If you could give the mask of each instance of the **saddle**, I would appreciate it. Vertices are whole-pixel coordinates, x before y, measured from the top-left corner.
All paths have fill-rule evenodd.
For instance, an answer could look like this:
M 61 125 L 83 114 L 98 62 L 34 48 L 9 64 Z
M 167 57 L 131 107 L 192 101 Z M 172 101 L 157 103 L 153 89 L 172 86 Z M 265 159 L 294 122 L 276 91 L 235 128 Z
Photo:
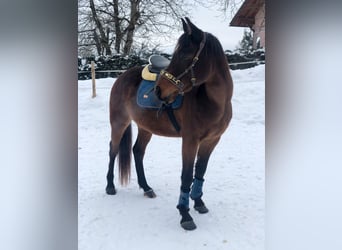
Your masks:
M 151 55 L 149 59 L 149 63 L 148 67 L 150 72 L 159 74 L 161 70 L 166 68 L 170 63 L 170 60 L 162 56 L 158 55 Z
M 162 56 L 158 55 L 151 55 L 149 59 L 149 64 L 145 66 L 142 72 L 142 77 L 144 80 L 155 81 L 157 80 L 157 77 L 162 69 L 164 69 L 169 65 L 170 61 L 170 60 Z
M 180 128 L 173 114 L 173 109 L 179 109 L 182 105 L 183 99 L 183 95 L 178 95 L 175 100 L 175 101 L 167 105 L 160 100 L 155 94 L 154 89 L 156 81 L 161 70 L 165 68 L 169 65 L 170 61 L 166 58 L 159 55 L 152 55 L 149 59 L 149 64 L 144 67 L 142 71 L 142 80 L 140 83 L 137 94 L 137 103 L 139 107 L 150 109 L 158 110 L 158 113 L 164 110 L 166 110 L 170 120 L 174 127 L 179 133 Z

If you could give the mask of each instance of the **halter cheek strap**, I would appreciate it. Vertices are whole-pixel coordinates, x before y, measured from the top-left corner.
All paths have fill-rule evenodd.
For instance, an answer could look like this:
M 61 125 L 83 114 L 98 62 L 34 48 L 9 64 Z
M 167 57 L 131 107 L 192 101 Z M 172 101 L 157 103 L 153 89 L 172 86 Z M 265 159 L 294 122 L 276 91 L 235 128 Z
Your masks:
M 203 38 L 201 42 L 198 50 L 194 57 L 193 56 L 192 63 L 184 70 L 185 71 L 176 77 L 170 73 L 164 70 L 160 71 L 160 76 L 165 78 L 166 79 L 172 84 L 178 88 L 179 92 L 179 94 L 184 94 L 184 86 L 185 86 L 181 81 L 180 79 L 186 75 L 190 70 L 191 72 L 191 79 L 192 87 L 196 86 L 196 78 L 194 73 L 194 69 L 193 69 L 199 59 L 199 56 L 205 45 L 206 41 L 206 34 L 207 33 L 203 32 Z

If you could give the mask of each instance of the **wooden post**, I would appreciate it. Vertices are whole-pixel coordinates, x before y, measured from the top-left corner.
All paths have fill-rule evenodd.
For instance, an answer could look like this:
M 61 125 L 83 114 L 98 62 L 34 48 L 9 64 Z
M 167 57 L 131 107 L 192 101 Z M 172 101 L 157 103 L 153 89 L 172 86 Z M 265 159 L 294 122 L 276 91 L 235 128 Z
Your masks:
M 95 65 L 94 61 L 91 61 L 91 68 L 92 84 L 92 98 L 96 97 L 96 89 L 95 74 Z

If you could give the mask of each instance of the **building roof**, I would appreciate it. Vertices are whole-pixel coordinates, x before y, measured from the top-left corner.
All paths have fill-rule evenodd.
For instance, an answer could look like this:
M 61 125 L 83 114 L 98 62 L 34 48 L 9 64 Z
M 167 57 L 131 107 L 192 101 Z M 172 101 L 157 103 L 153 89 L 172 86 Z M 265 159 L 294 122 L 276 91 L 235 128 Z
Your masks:
M 265 2 L 265 0 L 245 0 L 235 15 L 230 23 L 230 26 L 243 27 L 252 27 L 254 23 L 255 19 L 255 16 L 259 9 Z

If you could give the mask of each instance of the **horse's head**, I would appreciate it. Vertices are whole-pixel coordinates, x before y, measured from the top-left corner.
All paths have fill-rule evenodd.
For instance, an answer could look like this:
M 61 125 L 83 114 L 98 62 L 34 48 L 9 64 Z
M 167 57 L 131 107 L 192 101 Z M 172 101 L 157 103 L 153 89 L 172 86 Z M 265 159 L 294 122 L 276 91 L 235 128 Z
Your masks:
M 206 42 L 206 33 L 198 28 L 187 18 L 181 19 L 182 21 L 184 32 L 179 39 L 169 66 L 161 72 L 155 88 L 155 93 L 159 98 L 167 103 L 173 102 L 178 94 L 183 94 L 191 90 L 196 85 L 204 82 L 203 75 L 204 75 L 199 66 L 199 59 Z

